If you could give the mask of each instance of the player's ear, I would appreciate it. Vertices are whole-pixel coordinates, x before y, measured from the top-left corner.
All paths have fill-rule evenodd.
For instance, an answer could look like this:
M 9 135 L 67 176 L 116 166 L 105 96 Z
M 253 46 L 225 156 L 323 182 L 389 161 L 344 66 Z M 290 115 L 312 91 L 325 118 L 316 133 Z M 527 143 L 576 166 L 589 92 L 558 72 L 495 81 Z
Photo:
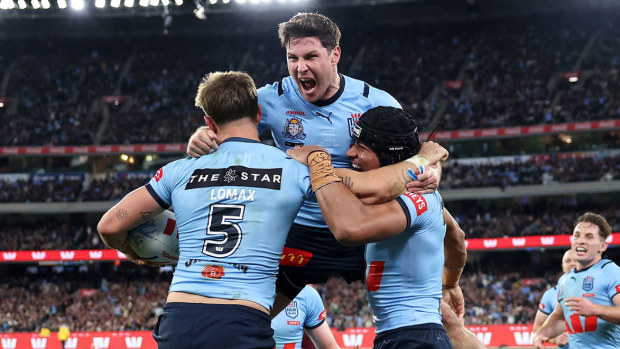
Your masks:
M 218 130 L 217 124 L 215 122 L 212 118 L 206 115 L 205 114 L 204 120 L 207 125 L 213 132 L 217 134 Z
M 341 50 L 339 46 L 336 46 L 331 52 L 331 65 L 333 66 L 337 65 L 340 59 L 341 54 Z
M 259 124 L 262 118 L 262 110 L 260 104 L 258 106 L 258 110 L 256 119 L 256 123 Z

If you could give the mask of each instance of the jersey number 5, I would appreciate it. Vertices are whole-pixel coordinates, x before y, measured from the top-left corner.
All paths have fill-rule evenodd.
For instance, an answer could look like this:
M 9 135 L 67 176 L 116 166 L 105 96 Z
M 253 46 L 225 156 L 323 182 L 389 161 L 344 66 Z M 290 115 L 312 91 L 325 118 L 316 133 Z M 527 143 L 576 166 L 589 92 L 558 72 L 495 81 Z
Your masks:
M 244 215 L 245 205 L 218 204 L 214 204 L 210 206 L 209 221 L 206 231 L 207 236 L 214 235 L 219 237 L 223 236 L 223 239 L 217 240 L 205 239 L 203 247 L 202 253 L 209 256 L 221 258 L 229 256 L 235 252 L 239 246 L 242 238 L 242 231 L 238 224 L 232 222 L 229 220 L 242 220 Z

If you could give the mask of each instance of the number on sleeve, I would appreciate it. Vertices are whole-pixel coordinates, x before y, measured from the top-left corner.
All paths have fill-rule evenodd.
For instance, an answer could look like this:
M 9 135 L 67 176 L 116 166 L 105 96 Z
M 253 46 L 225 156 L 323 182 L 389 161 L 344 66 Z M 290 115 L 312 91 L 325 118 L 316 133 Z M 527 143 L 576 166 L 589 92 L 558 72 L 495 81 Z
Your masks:
M 202 253 L 209 256 L 221 258 L 229 256 L 236 251 L 240 244 L 242 236 L 242 231 L 238 224 L 232 222 L 229 220 L 242 220 L 244 215 L 245 205 L 219 204 L 212 204 L 210 210 L 208 225 L 206 228 L 206 235 L 224 236 L 222 240 L 205 239 L 203 247 Z

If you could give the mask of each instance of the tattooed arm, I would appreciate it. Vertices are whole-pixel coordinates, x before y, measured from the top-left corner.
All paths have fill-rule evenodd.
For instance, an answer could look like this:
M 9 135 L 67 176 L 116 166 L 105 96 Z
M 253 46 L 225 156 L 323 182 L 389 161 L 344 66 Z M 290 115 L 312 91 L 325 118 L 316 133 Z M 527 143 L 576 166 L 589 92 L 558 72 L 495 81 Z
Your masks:
M 118 250 L 126 254 L 132 254 L 127 238 L 127 231 L 164 211 L 147 190 L 144 186 L 133 191 L 127 195 L 117 204 L 105 213 L 98 224 L 97 229 L 104 243 L 108 246 Z

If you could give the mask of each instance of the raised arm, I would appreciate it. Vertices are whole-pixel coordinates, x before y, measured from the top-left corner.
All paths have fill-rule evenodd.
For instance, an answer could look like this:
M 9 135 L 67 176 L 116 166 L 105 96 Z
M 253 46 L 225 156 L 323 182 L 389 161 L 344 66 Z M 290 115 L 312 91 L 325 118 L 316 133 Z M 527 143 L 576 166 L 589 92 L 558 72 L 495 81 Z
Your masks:
M 441 171 L 436 164 L 447 159 L 448 154 L 447 150 L 438 144 L 433 142 L 424 142 L 419 153 L 408 161 L 405 161 L 364 172 L 360 172 L 348 169 L 341 168 L 337 168 L 336 172 L 346 186 L 359 198 L 366 204 L 375 204 L 385 202 L 394 199 L 406 191 L 408 187 L 408 183 L 413 187 L 417 187 L 417 191 L 431 192 L 437 189 L 438 184 Z M 417 184 L 411 184 L 414 181 L 408 171 L 418 172 L 415 174 L 421 174 L 418 170 L 421 165 L 426 166 L 430 164 L 433 167 L 420 176 L 420 181 L 415 181 Z

